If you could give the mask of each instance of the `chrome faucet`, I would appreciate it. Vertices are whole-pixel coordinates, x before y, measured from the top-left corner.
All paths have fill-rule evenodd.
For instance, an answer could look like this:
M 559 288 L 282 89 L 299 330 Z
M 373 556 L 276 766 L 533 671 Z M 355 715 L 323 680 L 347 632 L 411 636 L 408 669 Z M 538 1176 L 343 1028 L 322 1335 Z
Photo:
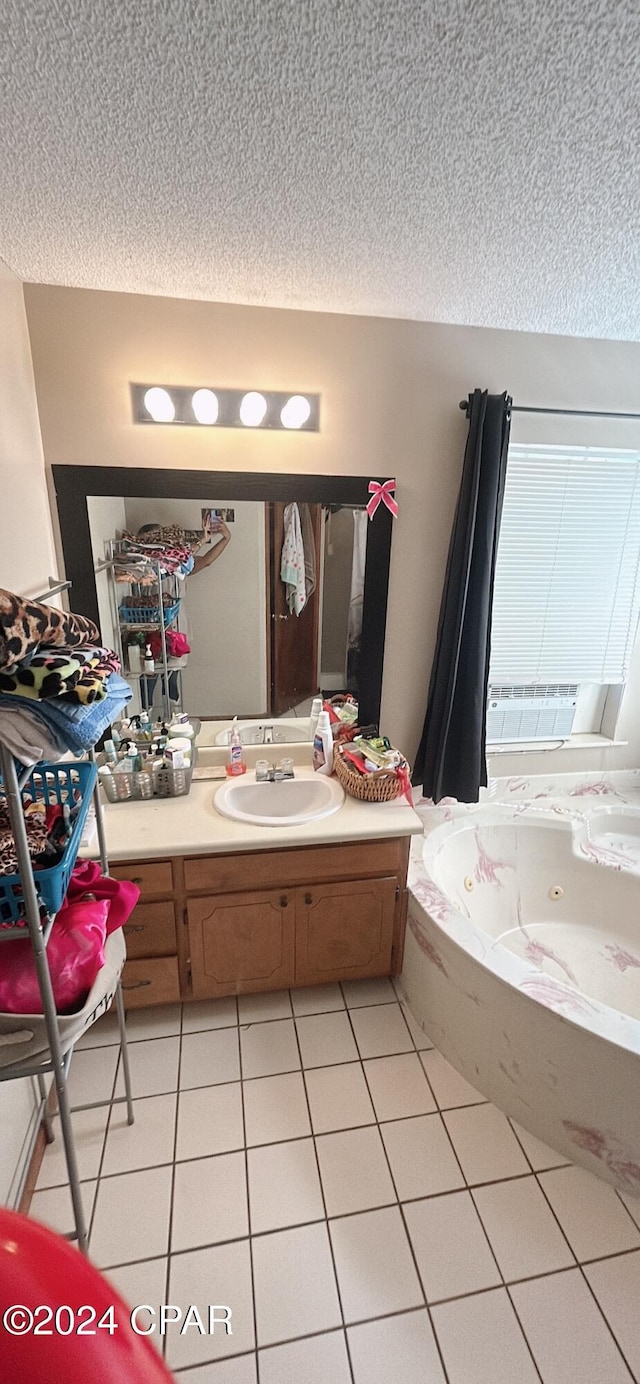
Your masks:
M 277 766 L 274 762 L 270 766 L 266 760 L 257 760 L 255 768 L 255 776 L 257 782 L 277 782 L 288 779 L 294 779 L 294 769 L 293 760 L 289 758 L 283 758 Z

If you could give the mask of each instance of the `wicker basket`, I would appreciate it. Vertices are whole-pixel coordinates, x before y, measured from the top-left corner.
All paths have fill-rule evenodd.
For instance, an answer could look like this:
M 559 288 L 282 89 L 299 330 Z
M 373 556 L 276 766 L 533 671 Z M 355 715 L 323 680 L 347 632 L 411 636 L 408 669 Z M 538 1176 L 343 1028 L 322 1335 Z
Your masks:
M 395 769 L 382 769 L 363 775 L 346 763 L 342 757 L 338 745 L 334 749 L 334 770 L 337 778 L 347 794 L 361 801 L 374 802 L 391 802 L 403 793 L 403 784 Z M 409 772 L 409 766 L 406 760 L 402 759 L 401 763 Z

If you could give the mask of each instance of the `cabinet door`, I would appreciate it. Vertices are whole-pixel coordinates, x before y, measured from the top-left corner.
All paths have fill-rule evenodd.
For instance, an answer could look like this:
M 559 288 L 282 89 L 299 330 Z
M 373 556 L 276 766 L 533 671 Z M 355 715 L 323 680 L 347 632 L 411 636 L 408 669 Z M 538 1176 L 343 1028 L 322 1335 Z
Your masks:
M 293 891 L 273 890 L 188 900 L 188 915 L 193 995 L 194 999 L 288 987 L 294 980 L 294 931 L 295 897 Z
M 392 961 L 392 948 L 396 902 L 396 877 L 318 885 L 296 890 L 296 984 L 310 984 L 345 979 L 390 974 Z

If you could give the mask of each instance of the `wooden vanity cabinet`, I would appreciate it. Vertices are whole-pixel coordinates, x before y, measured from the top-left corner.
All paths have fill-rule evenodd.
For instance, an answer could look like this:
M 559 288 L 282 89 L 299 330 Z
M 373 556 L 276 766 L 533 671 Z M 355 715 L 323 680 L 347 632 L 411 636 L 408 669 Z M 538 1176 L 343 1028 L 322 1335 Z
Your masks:
M 401 969 L 407 901 L 406 879 L 409 837 L 344 845 L 221 855 L 118 865 L 112 872 L 120 877 L 135 879 L 141 886 L 141 899 L 126 929 L 128 957 L 123 974 L 124 1002 L 131 1008 L 183 999 L 200 999 L 398 973 Z

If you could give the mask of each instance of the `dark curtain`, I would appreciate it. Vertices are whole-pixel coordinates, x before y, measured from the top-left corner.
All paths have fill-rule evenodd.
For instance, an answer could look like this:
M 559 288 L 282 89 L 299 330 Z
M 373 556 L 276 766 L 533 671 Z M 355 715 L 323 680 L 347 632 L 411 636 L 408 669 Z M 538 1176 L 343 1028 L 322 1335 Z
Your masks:
M 423 785 L 424 795 L 436 801 L 451 796 L 463 802 L 477 802 L 480 787 L 486 785 L 485 726 L 494 576 L 505 480 L 510 424 L 511 399 L 506 394 L 491 395 L 476 388 L 468 403 L 469 430 L 460 489 L 450 544 L 423 734 L 414 768 L 413 783 Z

